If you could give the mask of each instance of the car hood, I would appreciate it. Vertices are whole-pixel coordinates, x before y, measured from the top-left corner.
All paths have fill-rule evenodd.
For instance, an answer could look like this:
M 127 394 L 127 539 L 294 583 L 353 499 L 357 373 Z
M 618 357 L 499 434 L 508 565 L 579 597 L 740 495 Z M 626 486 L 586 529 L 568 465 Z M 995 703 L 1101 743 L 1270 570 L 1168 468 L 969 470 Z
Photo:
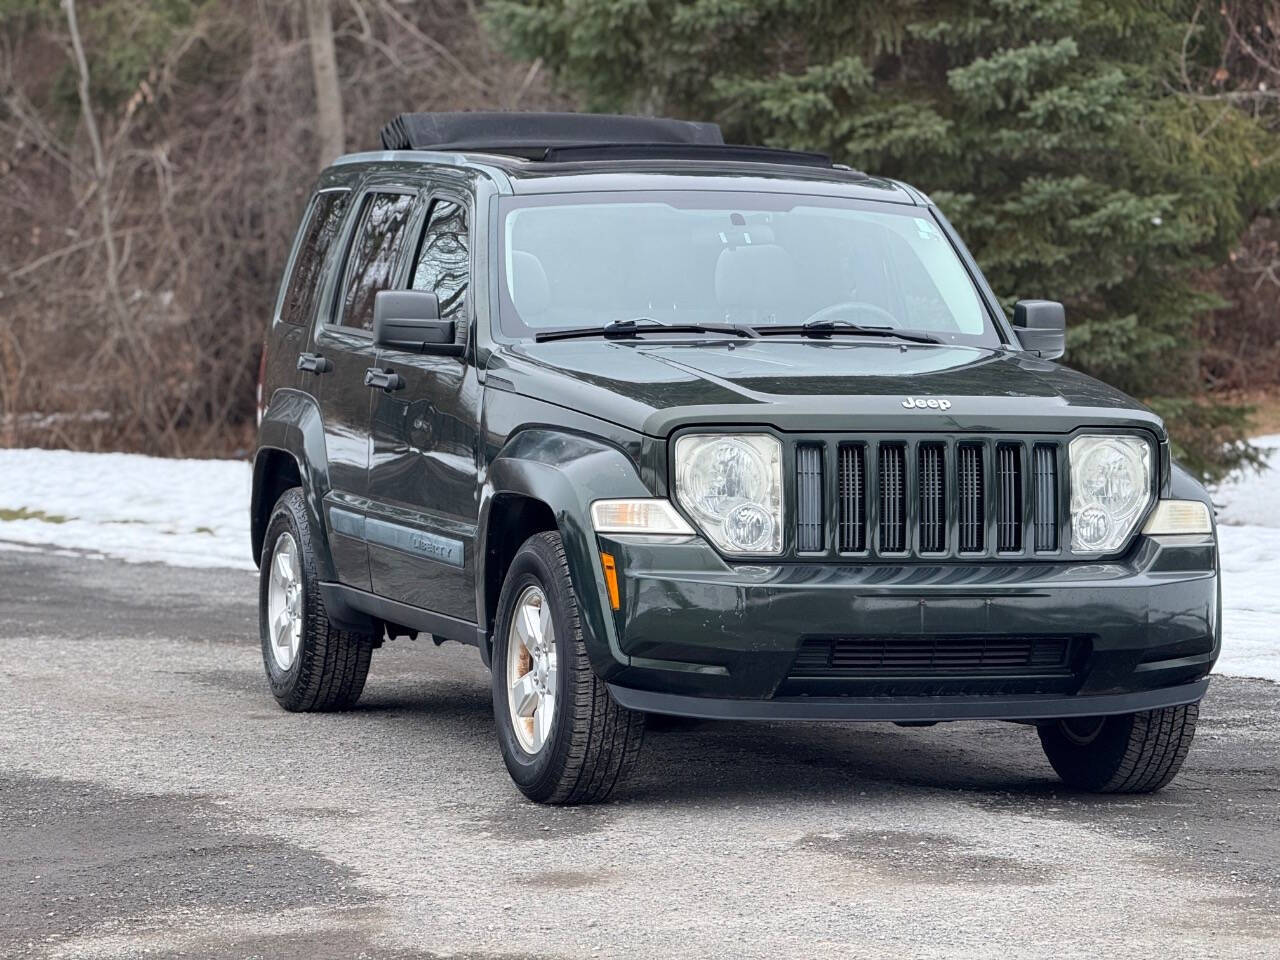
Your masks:
M 1067 432 L 1082 426 L 1144 425 L 1165 439 L 1164 427 L 1156 415 L 1132 398 L 1082 373 L 1018 352 L 961 346 L 839 339 L 813 341 L 772 339 L 680 342 L 572 340 L 510 346 L 495 354 L 488 368 L 492 385 L 598 417 L 658 438 L 688 424 L 769 425 L 787 431 L 924 431 Z

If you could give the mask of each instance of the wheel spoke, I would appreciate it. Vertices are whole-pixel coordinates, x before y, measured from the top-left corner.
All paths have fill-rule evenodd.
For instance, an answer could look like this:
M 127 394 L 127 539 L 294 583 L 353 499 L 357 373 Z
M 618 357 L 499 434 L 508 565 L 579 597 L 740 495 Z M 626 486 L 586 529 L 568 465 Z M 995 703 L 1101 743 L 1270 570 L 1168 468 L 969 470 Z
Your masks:
M 553 655 L 549 662 L 546 678 L 546 687 L 549 693 L 554 696 L 557 689 L 557 667 Z
M 553 702 L 550 698 L 543 698 L 534 716 L 534 739 L 536 746 L 540 747 L 545 743 L 550 732 L 554 715 Z
M 554 631 L 551 614 L 550 604 L 544 601 L 538 609 L 538 613 L 539 635 L 543 642 L 544 646 L 549 646 L 554 638 Z
M 532 654 L 542 636 L 538 613 L 530 604 L 522 604 L 517 621 L 517 632 L 520 639 L 526 648 Z
M 291 645 L 290 631 L 292 626 L 292 619 L 287 608 L 282 608 L 276 618 L 273 631 L 276 637 L 276 645 L 282 647 L 287 647 Z
M 281 585 L 286 584 L 292 580 L 292 566 L 286 550 L 281 550 L 276 555 L 274 567 L 274 572 L 278 574 Z
M 526 673 L 515 681 L 512 686 L 512 700 L 517 716 L 526 718 L 534 716 L 540 697 L 534 684 L 534 677 L 532 673 Z

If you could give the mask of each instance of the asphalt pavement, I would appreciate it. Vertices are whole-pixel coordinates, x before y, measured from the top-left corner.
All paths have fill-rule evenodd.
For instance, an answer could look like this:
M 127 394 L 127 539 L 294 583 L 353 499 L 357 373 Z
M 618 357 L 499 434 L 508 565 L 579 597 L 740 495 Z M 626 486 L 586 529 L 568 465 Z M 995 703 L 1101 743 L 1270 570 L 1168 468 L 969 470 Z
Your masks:
M 497 751 L 486 674 L 474 649 L 400 640 L 378 650 L 360 708 L 342 715 L 293 715 L 277 708 L 264 683 L 256 620 L 256 579 L 245 572 L 186 570 L 24 550 L 0 550 L 0 957 L 542 958 L 849 958 L 1280 957 L 1280 685 L 1217 677 L 1204 704 L 1197 740 L 1179 780 L 1154 797 L 1095 797 L 1068 791 L 1054 778 L 1031 727 L 980 722 L 908 730 L 886 725 L 669 723 L 648 732 L 639 770 L 608 805 L 560 810 L 530 805 L 511 785 Z

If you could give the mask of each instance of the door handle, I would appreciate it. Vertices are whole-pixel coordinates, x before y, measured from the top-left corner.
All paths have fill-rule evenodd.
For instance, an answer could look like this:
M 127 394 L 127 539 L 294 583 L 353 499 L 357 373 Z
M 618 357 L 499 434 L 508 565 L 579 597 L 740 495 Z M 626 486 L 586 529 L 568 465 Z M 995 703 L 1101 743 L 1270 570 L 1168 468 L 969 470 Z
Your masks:
M 331 361 L 321 355 L 303 352 L 298 356 L 297 370 L 319 374 L 328 372 L 334 368 Z
M 391 371 L 373 367 L 366 370 L 364 380 L 366 386 L 372 388 L 379 388 L 389 393 L 401 389 L 405 386 L 405 381 L 401 376 Z

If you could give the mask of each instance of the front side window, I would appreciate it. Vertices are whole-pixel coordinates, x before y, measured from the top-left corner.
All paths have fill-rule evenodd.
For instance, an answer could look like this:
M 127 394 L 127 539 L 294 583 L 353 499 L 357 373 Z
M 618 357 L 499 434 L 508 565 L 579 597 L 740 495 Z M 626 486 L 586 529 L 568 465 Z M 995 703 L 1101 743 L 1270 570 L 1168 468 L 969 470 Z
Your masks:
M 504 198 L 501 205 L 501 328 L 506 335 L 523 338 L 541 330 L 593 326 L 616 320 L 647 318 L 668 323 L 801 324 L 811 320 L 920 331 L 947 342 L 998 346 L 1000 337 L 955 249 L 927 210 L 904 204 L 811 196 L 693 191 L 676 193 L 567 194 Z
M 470 256 L 466 205 L 452 200 L 436 200 L 431 205 L 415 261 L 411 289 L 435 293 L 438 299 L 441 319 L 451 319 L 462 323 L 465 319 L 470 276 Z M 458 340 L 465 340 L 465 331 L 459 327 Z
M 291 274 L 288 281 L 279 316 L 284 322 L 301 325 L 309 323 L 313 315 L 327 254 L 337 234 L 347 207 L 349 193 L 344 189 L 318 193 L 310 206 Z
M 374 298 L 378 292 L 391 288 L 397 258 L 405 235 L 413 198 L 406 194 L 372 193 L 365 197 L 356 229 L 349 249 L 339 324 L 372 331 Z

